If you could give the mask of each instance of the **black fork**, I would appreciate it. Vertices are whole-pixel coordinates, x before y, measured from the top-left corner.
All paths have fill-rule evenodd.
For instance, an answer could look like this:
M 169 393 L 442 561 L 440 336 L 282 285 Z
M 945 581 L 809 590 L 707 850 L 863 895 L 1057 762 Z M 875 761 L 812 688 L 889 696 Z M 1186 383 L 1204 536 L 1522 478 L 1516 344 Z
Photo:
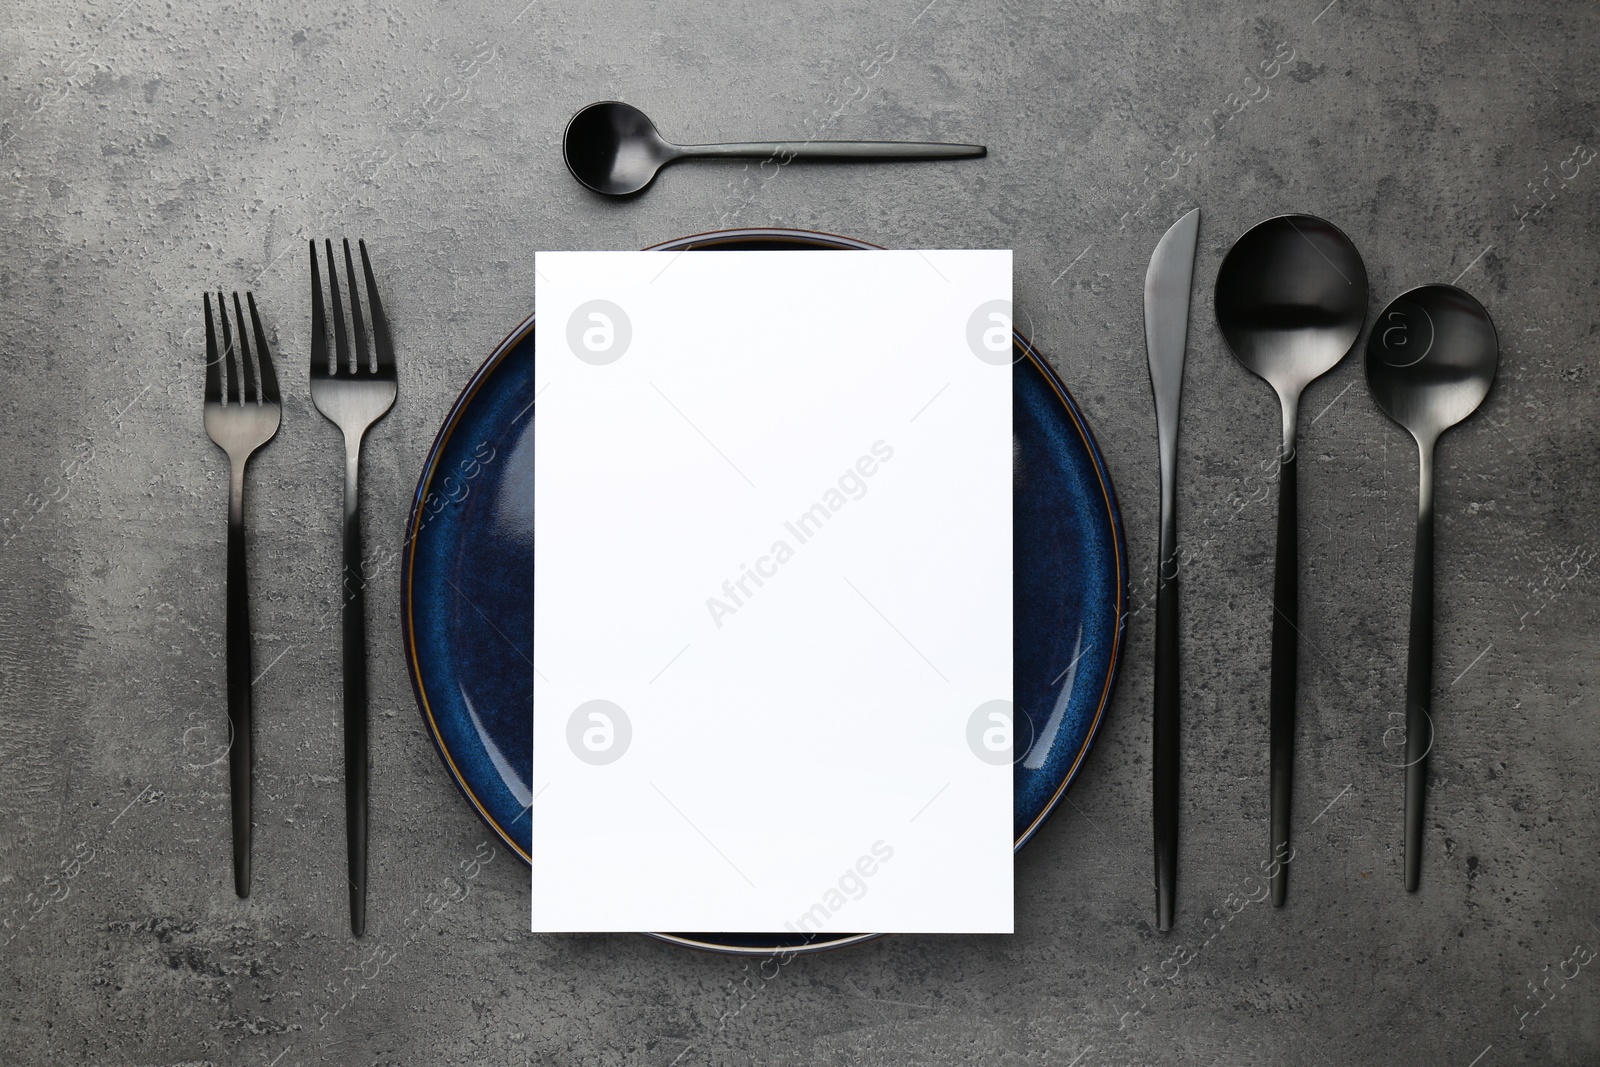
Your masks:
M 281 422 L 281 402 L 273 364 L 252 293 L 246 293 L 250 330 L 237 293 L 233 295 L 237 348 L 223 293 L 216 293 L 222 336 L 220 349 L 209 293 L 204 296 L 207 354 L 203 423 L 210 438 L 229 455 L 231 469 L 228 521 L 226 605 L 226 677 L 230 732 L 229 752 L 234 878 L 238 897 L 248 897 L 251 880 L 252 807 L 252 665 L 245 548 L 243 493 L 246 464 L 251 455 L 274 436 Z M 253 351 L 249 338 L 252 331 L 255 339 Z
M 363 559 L 359 499 L 359 458 L 365 431 L 390 409 L 398 393 L 391 337 L 364 242 L 359 243 L 371 329 L 369 337 L 349 241 L 343 241 L 343 248 L 354 350 L 347 335 L 333 242 L 325 241 L 329 293 L 333 311 L 334 359 L 329 359 L 328 330 L 316 241 L 310 242 L 312 289 L 311 397 L 321 413 L 341 429 L 345 440 L 346 462 L 343 549 L 342 606 L 343 684 L 348 872 L 351 930 L 358 937 L 365 930 L 369 766 Z

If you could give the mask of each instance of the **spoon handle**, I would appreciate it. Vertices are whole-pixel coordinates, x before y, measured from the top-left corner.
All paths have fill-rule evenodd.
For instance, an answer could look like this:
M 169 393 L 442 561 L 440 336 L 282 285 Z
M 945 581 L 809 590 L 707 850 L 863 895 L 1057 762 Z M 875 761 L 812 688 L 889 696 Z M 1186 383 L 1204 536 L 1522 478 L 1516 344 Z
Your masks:
M 1279 504 L 1273 601 L 1274 609 L 1272 637 L 1270 696 L 1270 830 L 1272 853 L 1269 868 L 1273 906 L 1282 907 L 1286 898 L 1288 868 L 1292 855 L 1289 842 L 1297 679 L 1298 600 L 1297 461 L 1292 413 L 1285 411 L 1287 424 L 1279 470 Z
M 982 145 L 904 142 L 844 141 L 807 141 L 803 142 L 760 142 L 679 146 L 683 157 L 750 158 L 775 158 L 780 165 L 794 159 L 815 160 L 937 160 L 986 157 L 987 149 Z
M 1433 580 L 1434 576 L 1433 479 L 1433 444 L 1420 445 L 1420 477 L 1418 517 L 1414 556 L 1405 712 L 1406 740 L 1405 823 L 1405 889 L 1414 893 L 1419 886 L 1423 831 L 1424 799 L 1428 757 L 1433 743 L 1433 726 L 1430 712 L 1433 650 Z

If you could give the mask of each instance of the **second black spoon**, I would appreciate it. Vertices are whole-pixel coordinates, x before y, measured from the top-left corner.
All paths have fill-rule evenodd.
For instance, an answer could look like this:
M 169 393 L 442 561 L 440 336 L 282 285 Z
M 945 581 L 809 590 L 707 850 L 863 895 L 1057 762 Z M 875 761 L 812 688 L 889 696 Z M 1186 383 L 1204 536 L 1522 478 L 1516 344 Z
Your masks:
M 570 171 L 579 182 L 595 192 L 610 196 L 628 196 L 646 189 L 663 166 L 683 158 L 771 158 L 785 164 L 793 159 L 875 161 L 939 160 L 986 157 L 987 149 L 980 145 L 903 142 L 840 141 L 757 142 L 705 145 L 677 145 L 663 139 L 648 116 L 633 106 L 615 101 L 593 103 L 574 114 L 564 133 L 564 157 Z
M 1433 641 L 1433 491 L 1434 447 L 1439 436 L 1478 408 L 1489 392 L 1498 364 L 1498 336 L 1486 310 L 1475 298 L 1454 286 L 1434 284 L 1414 289 L 1396 298 L 1379 317 L 1368 341 L 1366 367 L 1369 387 L 1380 409 L 1414 436 L 1419 448 L 1419 507 L 1415 546 L 1405 711 L 1406 747 L 1404 880 L 1407 891 L 1415 892 L 1419 885 L 1427 759 L 1434 740 L 1431 700 Z

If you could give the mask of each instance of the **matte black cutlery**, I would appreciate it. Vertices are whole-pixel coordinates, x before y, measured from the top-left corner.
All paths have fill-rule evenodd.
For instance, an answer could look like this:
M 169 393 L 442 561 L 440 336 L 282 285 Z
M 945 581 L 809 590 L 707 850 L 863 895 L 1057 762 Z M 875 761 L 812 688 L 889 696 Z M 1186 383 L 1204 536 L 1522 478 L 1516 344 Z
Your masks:
M 370 344 L 350 244 L 343 242 L 353 347 L 347 329 L 332 241 L 327 241 L 328 288 L 333 317 L 334 355 L 330 360 L 327 321 L 315 240 L 309 243 L 312 280 L 311 395 L 317 409 L 343 432 L 346 456 L 343 531 L 342 609 L 343 699 L 348 873 L 351 931 L 358 937 L 364 932 L 367 873 L 368 786 L 369 766 L 363 559 L 359 494 L 359 459 L 365 432 L 392 407 L 397 394 L 397 379 L 391 337 L 364 242 L 359 243 L 371 327 Z
M 1174 918 L 1177 856 L 1179 760 L 1178 573 L 1176 538 L 1176 468 L 1179 415 L 1191 290 L 1200 216 L 1198 207 L 1185 214 L 1163 235 L 1152 256 L 1145 280 L 1145 336 L 1157 421 L 1160 474 L 1160 522 L 1157 586 L 1152 766 L 1155 882 L 1159 931 L 1171 930 Z
M 1406 747 L 1404 880 L 1407 891 L 1415 891 L 1419 885 L 1427 761 L 1434 739 L 1431 700 L 1433 637 L 1433 523 L 1434 449 L 1439 436 L 1477 409 L 1488 394 L 1498 365 L 1498 336 L 1485 308 L 1469 294 L 1451 285 L 1423 285 L 1399 296 L 1383 310 L 1369 338 L 1365 363 L 1369 387 L 1378 407 L 1413 436 L 1419 448 L 1419 504 L 1414 556 L 1405 712 Z
M 593 191 L 607 196 L 628 196 L 646 189 L 663 166 L 684 158 L 767 158 L 840 161 L 886 161 L 941 160 L 984 157 L 988 150 L 980 145 L 906 142 L 837 141 L 754 142 L 707 145 L 678 145 L 665 141 L 647 115 L 630 105 L 613 100 L 589 105 L 576 113 L 567 125 L 563 139 L 565 160 L 574 178 Z
M 1310 215 L 1285 215 L 1257 224 L 1236 241 L 1219 267 L 1214 308 L 1221 332 L 1239 363 L 1273 387 L 1282 413 L 1270 687 L 1270 781 L 1271 897 L 1276 907 L 1286 900 L 1297 692 L 1298 616 L 1297 408 L 1305 388 L 1342 361 L 1361 333 L 1369 295 L 1366 268 L 1349 238 L 1333 224 Z M 1406 692 L 1405 886 L 1414 892 L 1419 884 L 1427 761 L 1435 740 L 1431 707 L 1434 448 L 1440 435 L 1479 408 L 1492 385 L 1498 362 L 1498 337 L 1483 305 L 1454 286 L 1432 285 L 1410 290 L 1386 307 L 1368 340 L 1365 371 L 1374 400 L 1418 443 L 1420 480 Z M 316 408 L 342 432 L 345 448 L 341 599 L 345 792 L 350 927 L 357 937 L 365 933 L 370 771 L 360 460 L 366 432 L 393 407 L 398 391 L 394 347 L 367 249 L 359 240 L 360 272 L 347 239 L 340 257 L 330 240 L 309 242 L 312 297 L 310 392 Z M 1145 342 L 1156 417 L 1160 486 L 1152 715 L 1152 829 L 1158 930 L 1174 927 L 1178 855 L 1181 712 L 1176 467 L 1188 324 L 1201 211 L 1195 207 L 1170 226 L 1153 250 L 1145 278 Z M 235 889 L 242 899 L 250 892 L 252 831 L 252 665 L 244 533 L 244 481 L 248 459 L 280 429 L 281 403 L 273 362 L 252 294 L 226 296 L 204 296 L 207 353 L 204 421 L 208 436 L 230 459 L 226 637 L 230 788 Z M 642 112 L 612 102 L 580 111 L 568 128 L 568 165 L 590 188 L 616 195 L 643 190 L 663 164 L 688 155 L 755 156 L 795 147 L 794 158 L 953 158 L 984 154 L 981 146 L 830 142 L 804 146 L 753 144 L 679 147 L 661 140 Z
M 204 400 L 204 425 L 210 439 L 227 454 L 230 462 L 226 594 L 226 681 L 229 723 L 229 762 L 234 880 L 237 896 L 248 897 L 251 885 L 253 725 L 251 699 L 252 665 L 244 523 L 245 470 L 250 456 L 276 434 L 281 420 L 281 403 L 273 363 L 252 293 L 245 293 L 250 316 L 248 324 L 237 293 L 233 294 L 234 320 L 231 326 L 225 297 L 218 291 L 217 311 L 222 335 L 220 347 L 209 294 L 204 296 L 207 354 Z
M 1289 841 L 1297 680 L 1298 596 L 1297 471 L 1296 447 L 1298 404 L 1305 387 L 1338 364 L 1355 344 L 1365 319 L 1368 291 L 1365 267 L 1351 240 L 1333 224 L 1310 215 L 1284 215 L 1264 221 L 1242 235 L 1223 259 L 1216 284 L 1215 306 L 1218 323 L 1238 362 L 1273 386 L 1282 408 L 1283 431 L 1278 470 L 1279 500 L 1274 587 L 1270 698 L 1270 824 L 1273 904 L 1284 904 L 1290 858 Z

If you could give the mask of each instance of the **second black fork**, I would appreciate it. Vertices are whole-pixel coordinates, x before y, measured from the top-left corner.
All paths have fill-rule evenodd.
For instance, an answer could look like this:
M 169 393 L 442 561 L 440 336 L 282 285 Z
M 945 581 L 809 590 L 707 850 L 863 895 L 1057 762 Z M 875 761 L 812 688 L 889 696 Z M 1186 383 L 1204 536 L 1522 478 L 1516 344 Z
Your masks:
M 364 242 L 359 242 L 371 329 L 370 342 L 349 241 L 343 247 L 354 348 L 347 333 L 333 244 L 327 240 L 328 287 L 333 313 L 334 354 L 330 360 L 326 315 L 316 241 L 310 241 L 312 285 L 311 397 L 320 412 L 343 431 L 346 455 L 342 582 L 343 703 L 349 897 L 352 934 L 362 936 L 365 928 L 369 766 L 363 556 L 359 499 L 359 462 L 364 433 L 392 407 L 398 391 L 391 338 Z

